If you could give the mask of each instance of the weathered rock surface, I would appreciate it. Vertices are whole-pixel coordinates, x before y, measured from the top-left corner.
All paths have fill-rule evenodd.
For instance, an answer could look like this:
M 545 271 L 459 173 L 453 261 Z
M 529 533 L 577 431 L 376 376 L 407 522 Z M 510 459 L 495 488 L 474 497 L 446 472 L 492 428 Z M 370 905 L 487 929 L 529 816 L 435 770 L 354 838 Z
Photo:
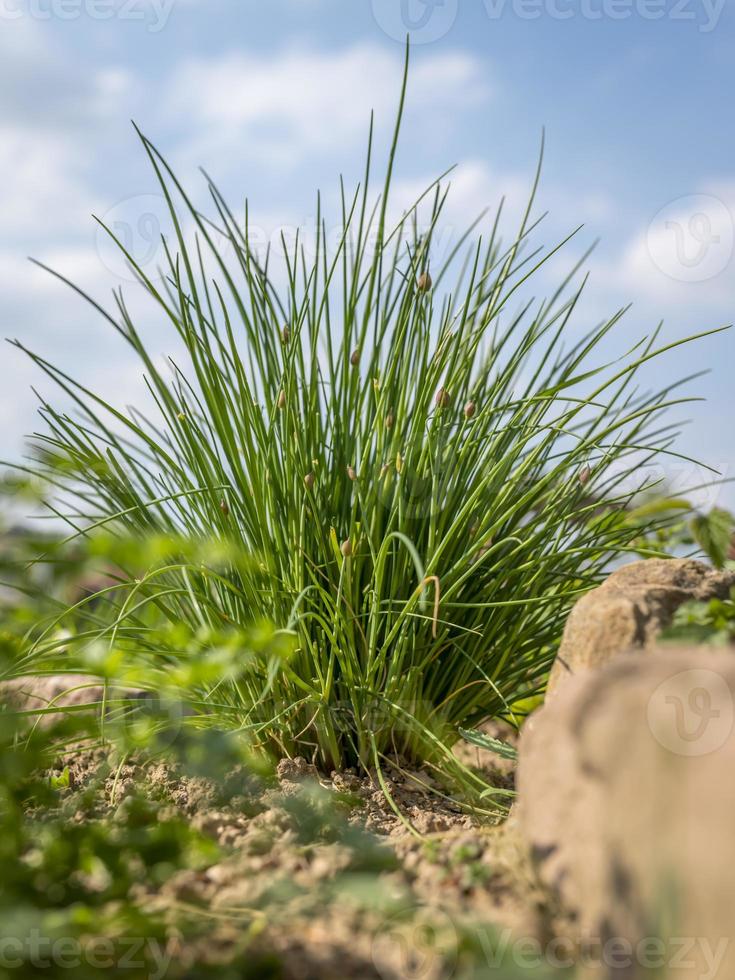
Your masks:
M 89 675 L 69 673 L 19 677 L 0 683 L 0 706 L 6 705 L 13 711 L 34 711 L 83 706 L 98 706 L 102 703 L 104 695 L 104 687 L 99 678 Z M 130 688 L 114 688 L 107 691 L 107 701 L 114 699 L 144 699 L 150 696 L 148 692 Z M 60 715 L 52 710 L 41 719 L 41 725 L 52 724 Z
M 646 650 L 652 647 L 662 630 L 670 624 L 677 609 L 686 601 L 726 597 L 735 583 L 735 573 L 714 570 L 700 562 L 687 559 L 651 559 L 624 566 L 612 574 L 601 586 L 582 597 L 574 607 L 567 621 L 561 646 L 549 679 L 547 701 L 552 698 L 571 675 L 602 666 L 618 654 L 631 649 Z
M 730 980 L 735 976 L 735 877 L 735 656 L 728 650 L 666 648 L 643 656 L 624 654 L 600 670 L 584 673 L 568 680 L 555 698 L 528 721 L 521 738 L 518 778 L 519 802 L 516 818 L 529 846 L 538 875 L 571 918 L 576 939 L 613 943 L 615 965 L 602 968 L 601 976 L 648 977 L 653 960 L 664 970 L 653 975 Z

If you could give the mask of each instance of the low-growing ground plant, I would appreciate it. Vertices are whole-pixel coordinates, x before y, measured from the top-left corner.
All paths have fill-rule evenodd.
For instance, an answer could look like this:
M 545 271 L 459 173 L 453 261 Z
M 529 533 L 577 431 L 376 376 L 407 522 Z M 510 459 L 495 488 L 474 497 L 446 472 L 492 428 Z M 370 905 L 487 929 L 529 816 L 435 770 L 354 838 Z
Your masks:
M 691 602 L 683 604 L 676 612 L 672 623 L 663 634 L 663 640 L 700 644 L 704 643 L 719 646 L 732 646 L 735 642 L 735 589 L 727 599 L 713 599 L 706 602 Z
M 705 644 L 730 648 L 735 642 L 735 587 L 727 598 L 715 598 L 705 602 L 692 601 L 685 603 L 678 608 L 669 627 L 663 633 L 663 640 L 682 643 Z M 735 516 L 725 508 L 716 507 L 706 514 L 694 514 L 690 528 L 692 536 L 715 567 L 731 572 L 735 571 Z
M 372 193 L 372 138 L 364 178 L 353 195 L 342 187 L 340 236 L 330 251 L 327 220 L 318 203 L 315 258 L 284 241 L 285 285 L 251 244 L 248 216 L 236 217 L 211 181 L 209 214 L 195 206 L 159 151 L 143 134 L 140 138 L 169 206 L 173 231 L 161 280 L 151 278 L 109 228 L 156 312 L 186 354 L 165 372 L 154 358 L 119 292 L 112 313 L 87 296 L 114 333 L 140 357 L 156 415 L 121 410 L 31 351 L 34 360 L 76 404 L 76 416 L 42 404 L 46 432 L 36 436 L 32 472 L 53 489 L 49 505 L 113 567 L 115 579 L 95 597 L 85 596 L 30 637 L 22 670 L 68 669 L 82 660 L 92 673 L 100 648 L 117 665 L 145 663 L 156 683 L 177 671 L 197 693 L 198 709 L 247 732 L 252 741 L 283 755 L 303 755 L 324 767 L 379 767 L 386 757 L 449 767 L 458 734 L 498 715 L 516 721 L 539 699 L 571 603 L 671 518 L 665 507 L 641 522 L 627 519 L 647 461 L 671 450 L 676 428 L 665 413 L 681 399 L 673 383 L 651 393 L 637 387 L 638 368 L 684 341 L 661 344 L 658 328 L 612 361 L 604 354 L 626 311 L 581 330 L 573 324 L 581 290 L 569 275 L 547 300 L 524 299 L 540 269 L 565 243 L 546 251 L 533 245 L 536 182 L 514 239 L 501 243 L 499 214 L 486 237 L 473 238 L 474 225 L 439 262 L 434 253 L 449 188 L 438 182 L 392 223 L 391 185 L 406 88 L 405 83 L 382 191 Z M 252 654 L 252 630 L 273 623 L 263 655 Z M 206 669 L 226 648 L 233 670 Z

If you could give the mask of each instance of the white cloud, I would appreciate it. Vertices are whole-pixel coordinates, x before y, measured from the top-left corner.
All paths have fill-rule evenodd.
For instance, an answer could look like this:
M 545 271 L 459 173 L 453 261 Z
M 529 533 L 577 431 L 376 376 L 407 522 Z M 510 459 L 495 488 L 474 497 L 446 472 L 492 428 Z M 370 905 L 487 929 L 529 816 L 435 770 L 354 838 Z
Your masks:
M 0 209 L 6 241 L 17 239 L 28 241 L 60 235 L 67 241 L 89 226 L 89 215 L 97 203 L 91 189 L 96 159 L 89 146 L 90 133 L 100 134 L 100 125 L 119 117 L 122 106 L 133 96 L 134 82 L 128 71 L 110 64 L 98 70 L 86 68 L 54 42 L 42 23 L 26 17 L 6 22 L 0 34 Z
M 166 115 L 186 119 L 188 126 L 200 128 L 188 147 L 190 157 L 218 158 L 229 153 L 237 160 L 254 157 L 272 164 L 295 167 L 308 152 L 326 153 L 364 139 L 371 109 L 382 123 L 392 118 L 397 104 L 403 66 L 399 55 L 374 44 L 361 43 L 340 51 L 323 53 L 292 47 L 271 58 L 241 51 L 209 58 L 188 59 L 172 74 L 165 99 Z M 456 116 L 458 104 L 467 109 L 483 102 L 490 94 L 480 64 L 474 59 L 459 52 L 432 56 L 416 63 L 410 82 L 410 98 L 415 116 L 431 128 Z
M 115 117 L 133 85 L 132 75 L 121 67 L 109 65 L 97 70 L 84 64 L 52 39 L 54 35 L 45 30 L 45 22 L 25 16 L 16 20 L 3 21 L 0 33 L 0 114 L 5 124 L 32 130 L 57 131 L 67 133 L 71 129 L 88 129 L 91 123 L 100 123 Z
M 93 206 L 93 196 L 89 189 L 86 171 L 88 167 L 83 151 L 72 138 L 41 129 L 35 131 L 24 127 L 6 126 L 0 128 L 0 211 L 3 217 L 3 229 L 6 237 L 15 236 L 27 239 L 64 233 L 67 237 L 79 230 L 82 222 L 88 223 Z

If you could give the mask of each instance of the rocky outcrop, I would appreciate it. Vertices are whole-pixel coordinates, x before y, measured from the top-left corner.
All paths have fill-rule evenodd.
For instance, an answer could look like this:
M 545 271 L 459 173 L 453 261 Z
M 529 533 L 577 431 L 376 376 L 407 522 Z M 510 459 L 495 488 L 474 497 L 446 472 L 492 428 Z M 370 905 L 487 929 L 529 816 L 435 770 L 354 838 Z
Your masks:
M 631 563 L 614 572 L 601 586 L 587 594 L 577 602 L 567 621 L 560 649 L 549 679 L 547 701 L 552 699 L 571 675 L 602 666 L 624 650 L 650 650 L 663 629 L 669 625 L 677 609 L 686 601 L 726 597 L 735 585 L 735 573 L 716 571 L 699 562 L 687 559 L 650 560 Z
M 652 955 L 661 969 L 654 975 L 729 980 L 735 975 L 735 925 L 732 917 L 735 840 L 735 657 L 730 650 L 669 648 L 622 655 L 598 671 L 586 671 L 566 681 L 555 697 L 529 720 L 521 737 L 518 778 L 519 803 L 516 816 L 540 879 L 570 917 L 577 940 L 594 946 L 601 961 L 593 975 L 629 977 L 649 976 Z M 649 625 L 668 612 L 680 595 L 705 590 L 714 582 L 690 564 L 678 567 L 680 586 L 656 567 L 651 571 L 665 580 L 654 586 L 648 572 L 627 572 L 644 592 Z M 616 588 L 610 599 L 627 625 L 632 600 Z M 605 947 L 616 963 L 605 961 Z

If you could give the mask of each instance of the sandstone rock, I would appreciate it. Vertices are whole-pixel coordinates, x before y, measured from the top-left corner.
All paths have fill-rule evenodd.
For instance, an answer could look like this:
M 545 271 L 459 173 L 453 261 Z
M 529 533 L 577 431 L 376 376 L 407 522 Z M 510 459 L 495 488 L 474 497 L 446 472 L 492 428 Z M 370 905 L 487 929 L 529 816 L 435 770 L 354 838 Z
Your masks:
M 0 707 L 6 706 L 15 711 L 34 711 L 46 709 L 100 705 L 103 699 L 104 687 L 99 678 L 89 675 L 69 673 L 19 677 L 0 683 Z M 150 693 L 136 689 L 109 688 L 107 694 L 108 701 L 122 698 L 140 700 L 150 697 Z M 53 712 L 41 717 L 40 724 L 44 727 L 51 724 L 60 717 L 60 713 Z
M 735 894 L 735 692 L 735 656 L 725 650 L 669 648 L 641 656 L 625 654 L 599 671 L 584 673 L 568 681 L 555 699 L 530 718 L 522 734 L 518 777 L 519 801 L 516 815 L 540 878 L 573 921 L 575 938 L 592 944 L 619 941 L 617 949 L 632 949 L 631 956 L 592 974 L 598 976 L 648 977 L 640 958 L 664 959 L 662 976 L 730 980 L 735 974 L 735 924 L 731 915 Z
M 574 607 L 567 621 L 561 646 L 548 683 L 547 700 L 553 697 L 570 675 L 601 666 L 616 655 L 632 648 L 643 650 L 651 648 L 662 630 L 670 624 L 676 610 L 685 601 L 727 597 L 735 582 L 735 573 L 714 570 L 700 562 L 687 559 L 651 559 L 624 566 L 613 573 L 601 586 L 582 597 Z

